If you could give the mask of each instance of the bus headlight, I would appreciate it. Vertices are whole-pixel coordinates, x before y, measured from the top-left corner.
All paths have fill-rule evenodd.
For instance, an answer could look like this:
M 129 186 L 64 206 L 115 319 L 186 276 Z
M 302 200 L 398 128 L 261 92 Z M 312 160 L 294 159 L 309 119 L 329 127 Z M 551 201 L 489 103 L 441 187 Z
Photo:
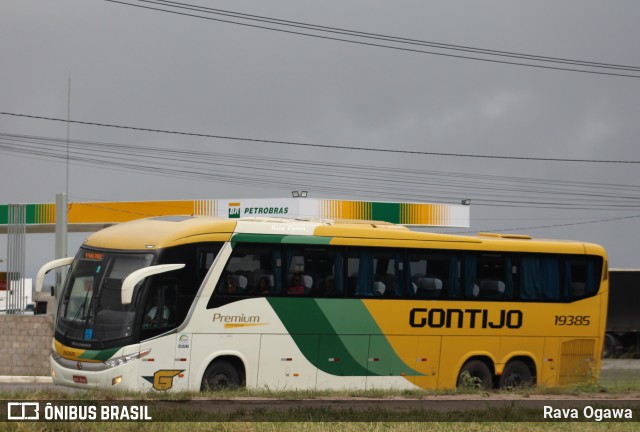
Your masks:
M 151 350 L 150 349 L 144 351 L 123 356 L 115 358 L 110 359 L 103 362 L 105 364 L 110 367 L 114 367 L 122 365 L 136 359 L 141 358 L 149 354 Z

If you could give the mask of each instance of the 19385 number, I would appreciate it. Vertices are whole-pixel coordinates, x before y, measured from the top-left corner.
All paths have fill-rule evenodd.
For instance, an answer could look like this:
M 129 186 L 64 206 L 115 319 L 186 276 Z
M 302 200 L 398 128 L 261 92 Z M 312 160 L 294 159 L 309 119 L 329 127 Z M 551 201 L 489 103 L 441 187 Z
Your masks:
M 590 324 L 590 316 L 572 315 L 555 315 L 555 326 L 586 326 Z

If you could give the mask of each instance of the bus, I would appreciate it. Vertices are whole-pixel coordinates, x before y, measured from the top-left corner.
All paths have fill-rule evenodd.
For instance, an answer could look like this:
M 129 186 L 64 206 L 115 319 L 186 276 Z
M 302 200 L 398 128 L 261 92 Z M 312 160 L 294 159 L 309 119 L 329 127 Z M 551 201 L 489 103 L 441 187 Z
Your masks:
M 451 389 L 470 384 L 486 389 L 533 385 L 556 386 L 598 380 L 606 320 L 608 285 L 607 256 L 602 246 L 578 242 L 536 240 L 524 235 L 482 233 L 472 236 L 419 232 L 385 222 L 270 218 L 222 219 L 206 216 L 163 216 L 121 223 L 89 235 L 75 257 L 48 262 L 39 272 L 37 285 L 41 286 L 44 273 L 56 267 L 71 265 L 63 289 L 57 295 L 57 312 L 51 354 L 51 372 L 54 383 L 71 387 L 152 391 L 194 391 L 237 387 L 282 389 Z

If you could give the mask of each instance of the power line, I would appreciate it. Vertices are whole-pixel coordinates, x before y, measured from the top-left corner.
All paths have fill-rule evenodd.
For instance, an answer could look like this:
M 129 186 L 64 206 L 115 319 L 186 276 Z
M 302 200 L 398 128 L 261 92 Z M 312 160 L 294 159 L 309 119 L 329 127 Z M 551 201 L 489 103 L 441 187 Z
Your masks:
M 160 175 L 164 178 L 168 176 L 180 178 L 189 178 L 204 181 L 211 181 L 241 185 L 265 187 L 274 187 L 289 191 L 292 183 L 299 184 L 305 189 L 316 192 L 348 194 L 352 196 L 360 194 L 363 190 L 367 191 L 368 196 L 397 200 L 406 200 L 423 201 L 427 199 L 440 199 L 451 203 L 451 196 L 440 196 L 435 191 L 423 192 L 392 189 L 388 187 L 371 187 L 367 184 L 327 182 L 318 184 L 312 181 L 309 176 L 293 177 L 258 177 L 249 174 L 244 175 L 233 172 L 218 170 L 214 173 L 206 171 L 195 171 L 191 169 L 172 167 L 159 167 L 154 165 L 72 156 L 71 160 L 81 165 L 91 165 L 103 169 L 109 168 L 124 171 L 133 172 L 137 174 L 146 173 Z M 570 204 L 559 202 L 544 202 L 516 200 L 478 199 L 474 198 L 475 206 L 483 206 L 512 208 L 516 207 L 537 209 L 607 211 L 616 210 L 629 210 L 638 209 L 640 205 L 616 205 L 587 203 L 583 204 Z M 62 161 L 62 156 L 56 157 Z
M 292 181 L 314 191 L 355 194 L 366 188 L 368 193 L 396 199 L 400 196 L 420 201 L 425 199 L 425 186 L 429 189 L 428 199 L 438 198 L 451 202 L 451 196 L 473 194 L 474 204 L 495 207 L 515 207 L 593 210 L 610 210 L 627 211 L 640 209 L 640 186 L 630 185 L 599 184 L 594 182 L 583 182 L 472 174 L 460 174 L 423 170 L 335 163 L 207 152 L 73 140 L 71 158 L 74 162 L 134 172 L 220 182 L 283 188 L 288 190 Z M 64 144 L 63 139 L 0 133 L 0 152 L 12 154 L 26 154 L 36 158 L 64 159 Z M 612 192 L 612 188 L 625 190 L 621 193 Z M 438 192 L 447 191 L 449 195 L 439 196 Z M 528 185 L 540 185 L 533 188 Z
M 62 119 L 58 118 L 23 114 L 7 112 L 0 112 L 1 115 L 77 124 L 121 129 L 148 132 L 205 138 L 209 138 L 259 143 L 272 144 L 341 150 L 362 151 L 382 153 L 451 157 L 492 159 L 501 160 L 513 160 L 539 162 L 597 163 L 618 164 L 640 164 L 640 161 L 632 160 L 611 160 L 589 159 L 559 158 L 529 157 L 472 154 L 422 151 L 391 149 L 381 149 L 365 147 L 347 146 L 275 140 L 219 135 L 137 127 L 94 122 Z
M 567 64 L 595 68 L 621 70 L 633 72 L 639 72 L 640 68 L 631 66 L 539 56 L 446 44 L 442 44 L 383 35 L 372 33 L 367 33 L 263 17 L 255 15 L 243 14 L 181 3 L 158 0 L 130 0 L 150 4 L 177 9 L 178 11 L 113 0 L 103 0 L 113 3 L 189 17 L 284 33 L 374 47 L 383 48 L 415 53 L 486 62 L 544 69 L 633 78 L 640 78 L 640 75 L 563 67 L 486 58 L 424 50 L 383 44 L 303 32 L 223 19 L 183 12 L 178 10 L 186 10 L 217 15 L 229 16 L 245 20 L 263 22 L 282 26 L 299 28 L 333 34 L 337 34 L 368 39 L 382 40 L 395 43 L 426 46 L 447 50 L 464 51 L 501 57 L 518 58 L 533 61 Z
M 640 214 L 628 216 L 608 218 L 590 221 L 575 222 L 571 223 L 555 224 L 539 226 L 523 227 L 515 228 L 485 229 L 481 230 L 484 232 L 494 232 L 517 231 L 523 231 L 539 229 L 543 229 L 563 227 L 582 225 L 615 221 L 634 219 L 640 218 Z M 477 231 L 464 231 L 460 232 L 449 232 L 452 234 L 467 234 L 474 233 Z
M 509 51 L 497 50 L 429 41 L 394 36 L 376 33 L 358 31 L 342 28 L 326 26 L 263 16 L 243 13 L 167 0 L 128 0 L 161 5 L 182 9 L 205 12 L 216 15 L 227 16 L 246 20 L 262 22 L 328 32 L 409 44 L 427 46 L 452 50 L 526 59 L 541 61 L 555 62 L 594 67 L 600 67 L 640 72 L 640 66 L 633 66 L 581 60 L 528 54 Z

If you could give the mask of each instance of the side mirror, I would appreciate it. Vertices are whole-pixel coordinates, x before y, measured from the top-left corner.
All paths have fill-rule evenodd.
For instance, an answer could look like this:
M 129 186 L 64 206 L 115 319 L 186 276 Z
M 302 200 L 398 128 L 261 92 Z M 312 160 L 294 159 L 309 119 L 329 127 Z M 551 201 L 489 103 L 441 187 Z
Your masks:
M 56 268 L 71 265 L 75 257 L 68 257 L 51 261 L 42 266 L 39 270 L 36 277 L 35 288 L 35 292 L 39 293 L 42 292 L 44 280 L 45 275 L 50 271 Z
M 150 276 L 175 270 L 185 267 L 185 264 L 166 264 L 162 265 L 159 265 L 142 268 L 129 274 L 123 281 L 121 291 L 121 301 L 123 305 L 127 305 L 131 303 L 135 286 L 141 281 Z

